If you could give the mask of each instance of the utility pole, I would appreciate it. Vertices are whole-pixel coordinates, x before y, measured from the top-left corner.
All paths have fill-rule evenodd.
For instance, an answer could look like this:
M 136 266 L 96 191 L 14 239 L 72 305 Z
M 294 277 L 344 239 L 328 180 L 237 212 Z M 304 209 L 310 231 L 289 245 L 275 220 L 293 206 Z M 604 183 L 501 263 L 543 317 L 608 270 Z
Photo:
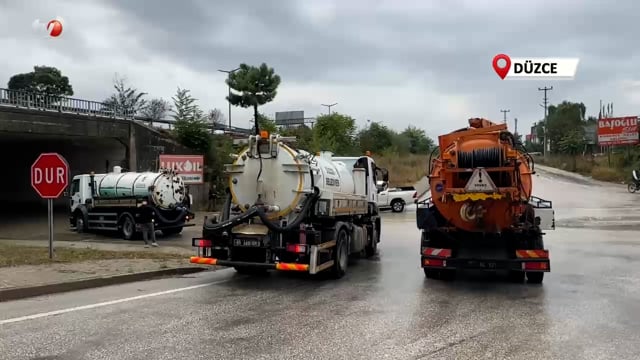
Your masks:
M 328 114 L 331 115 L 331 107 L 332 107 L 338 104 L 339 103 L 334 103 L 332 104 L 322 104 L 320 105 L 324 106 L 328 108 Z
M 511 111 L 508 109 L 506 110 L 500 110 L 503 114 L 504 118 L 504 122 L 506 125 L 507 121 L 507 113 Z
M 231 128 L 231 103 L 232 102 L 228 101 L 228 124 L 230 130 Z M 236 71 L 240 69 L 241 68 L 235 68 L 237 69 L 229 70 L 217 70 L 220 72 L 227 73 L 228 75 L 229 76 Z M 228 92 L 229 98 L 231 95 L 231 89 L 229 85 L 228 87 Z
M 549 127 L 547 126 L 548 108 L 549 101 L 548 99 L 547 92 L 553 90 L 553 86 L 548 87 L 538 88 L 538 91 L 543 91 L 544 93 L 543 101 L 544 113 L 543 128 L 544 132 L 543 143 L 543 157 L 546 157 L 547 153 L 548 133 L 547 128 Z
M 515 124 L 514 131 L 515 129 L 514 133 L 516 137 L 518 133 L 518 119 L 516 118 L 514 118 L 514 126 Z

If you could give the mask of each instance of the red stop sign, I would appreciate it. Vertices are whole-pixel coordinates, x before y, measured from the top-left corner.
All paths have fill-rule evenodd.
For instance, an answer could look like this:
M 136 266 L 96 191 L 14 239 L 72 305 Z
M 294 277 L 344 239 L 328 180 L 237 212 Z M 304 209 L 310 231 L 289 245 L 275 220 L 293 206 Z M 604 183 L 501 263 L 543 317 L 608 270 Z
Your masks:
M 68 179 L 69 167 L 67 162 L 60 154 L 54 153 L 41 153 L 31 167 L 31 185 L 40 196 L 45 199 L 54 199 L 59 197 L 68 185 Z

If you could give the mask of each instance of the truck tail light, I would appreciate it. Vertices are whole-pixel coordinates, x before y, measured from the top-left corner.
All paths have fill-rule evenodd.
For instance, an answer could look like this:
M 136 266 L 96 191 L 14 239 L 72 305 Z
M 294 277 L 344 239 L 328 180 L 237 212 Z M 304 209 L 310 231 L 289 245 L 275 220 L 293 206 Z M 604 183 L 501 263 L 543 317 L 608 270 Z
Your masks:
M 306 245 L 302 244 L 287 244 L 286 248 L 288 252 L 297 253 L 306 253 Z
M 203 248 L 206 247 L 212 247 L 212 242 L 211 240 L 201 239 L 193 239 L 192 242 L 192 246 L 197 247 Z

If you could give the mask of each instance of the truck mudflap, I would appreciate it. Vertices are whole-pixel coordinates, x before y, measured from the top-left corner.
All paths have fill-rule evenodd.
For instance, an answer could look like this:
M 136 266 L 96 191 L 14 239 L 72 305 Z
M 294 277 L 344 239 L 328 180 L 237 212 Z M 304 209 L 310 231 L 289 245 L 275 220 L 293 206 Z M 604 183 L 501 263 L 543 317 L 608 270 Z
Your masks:
M 452 257 L 452 249 L 429 248 L 425 248 L 422 253 L 421 267 L 425 268 L 442 269 L 470 269 L 493 270 L 505 270 L 535 272 L 550 272 L 550 263 L 548 250 L 534 250 L 520 249 L 515 251 L 516 258 L 510 259 L 494 259 L 456 258 Z
M 305 264 L 291 263 L 263 263 L 247 262 L 223 260 L 213 258 L 192 256 L 190 259 L 190 263 L 205 265 L 212 265 L 232 267 L 241 267 L 258 268 L 283 271 L 288 271 L 309 272 L 309 265 Z
M 335 240 L 316 245 L 288 244 L 287 249 L 292 252 L 298 252 L 303 253 L 308 251 L 310 260 L 309 264 L 277 262 L 272 263 L 248 262 L 218 259 L 209 256 L 201 256 L 200 250 L 203 250 L 203 254 L 207 254 L 206 249 L 223 249 L 220 247 L 215 247 L 211 240 L 199 238 L 192 238 L 192 246 L 199 248 L 198 255 L 190 257 L 190 262 L 195 264 L 232 267 L 257 268 L 281 271 L 307 272 L 313 275 L 330 268 L 334 265 L 334 260 L 330 260 L 318 265 L 317 261 L 319 252 L 335 246 L 336 242 Z

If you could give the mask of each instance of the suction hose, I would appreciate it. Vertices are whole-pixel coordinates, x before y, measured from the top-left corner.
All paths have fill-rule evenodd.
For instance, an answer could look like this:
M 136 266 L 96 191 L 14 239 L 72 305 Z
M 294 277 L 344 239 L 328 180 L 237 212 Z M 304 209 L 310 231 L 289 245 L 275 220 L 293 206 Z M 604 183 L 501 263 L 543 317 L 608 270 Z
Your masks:
M 264 225 L 268 227 L 271 231 L 278 232 L 286 232 L 297 228 L 307 215 L 310 209 L 314 206 L 316 201 L 319 197 L 319 189 L 315 186 L 313 194 L 307 194 L 300 212 L 296 219 L 284 227 L 278 226 L 268 219 L 264 210 L 259 207 L 253 206 L 244 213 L 235 217 L 224 221 L 220 223 L 213 224 L 205 222 L 203 226 L 203 231 L 214 232 L 220 232 L 238 225 L 257 215 L 262 221 Z M 223 218 L 224 216 L 224 209 L 223 211 Z

